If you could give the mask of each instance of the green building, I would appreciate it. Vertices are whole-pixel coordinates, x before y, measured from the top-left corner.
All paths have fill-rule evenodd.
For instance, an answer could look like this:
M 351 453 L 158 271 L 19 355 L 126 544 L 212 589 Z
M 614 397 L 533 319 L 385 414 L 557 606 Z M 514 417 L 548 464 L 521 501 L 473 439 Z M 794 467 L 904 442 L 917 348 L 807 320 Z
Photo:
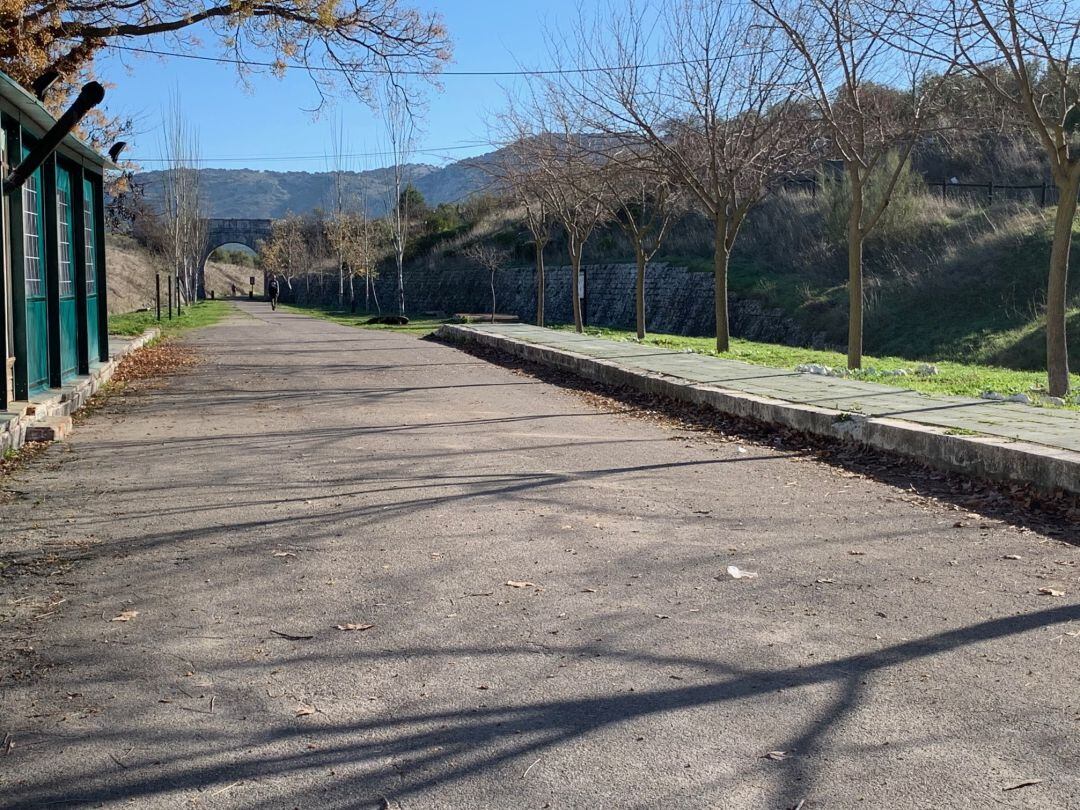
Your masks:
M 32 173 L 16 187 L 6 187 L 2 202 L 0 310 L 0 410 L 13 401 L 32 400 L 66 385 L 109 358 L 107 318 L 103 196 L 103 172 L 113 164 L 73 134 L 67 134 Z M 2 151 L 2 178 L 10 180 L 13 170 L 58 122 L 36 97 L 0 72 L 0 147 Z

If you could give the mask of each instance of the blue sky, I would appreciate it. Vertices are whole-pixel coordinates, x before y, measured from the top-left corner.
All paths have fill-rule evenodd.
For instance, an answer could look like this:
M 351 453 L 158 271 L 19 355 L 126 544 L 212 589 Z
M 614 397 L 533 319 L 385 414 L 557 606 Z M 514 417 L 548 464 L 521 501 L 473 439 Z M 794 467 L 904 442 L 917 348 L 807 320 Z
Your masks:
M 99 60 L 100 77 L 116 85 L 108 91 L 107 106 L 110 113 L 134 116 L 137 132 L 125 156 L 140 158 L 144 169 L 161 167 L 150 159 L 162 156 L 160 128 L 171 90 L 178 93 L 183 108 L 197 128 L 206 166 L 308 171 L 325 171 L 335 119 L 342 120 L 348 153 L 376 153 L 383 150 L 383 125 L 369 109 L 347 96 L 315 120 L 309 110 L 317 105 L 318 96 L 306 73 L 291 70 L 283 80 L 265 74 L 250 77 L 251 91 L 242 86 L 233 67 L 223 64 L 110 52 Z M 514 70 L 520 65 L 535 68 L 547 65 L 544 31 L 576 17 L 579 4 L 570 0 L 523 3 L 512 0 L 460 0 L 437 3 L 412 1 L 415 6 L 441 12 L 454 45 L 454 61 L 450 70 Z M 502 106 L 503 88 L 515 80 L 502 78 L 445 76 L 441 92 L 432 89 L 418 142 L 421 149 L 446 149 L 433 154 L 417 154 L 415 160 L 437 164 L 489 151 L 490 147 L 476 144 L 489 138 L 484 117 Z M 360 170 L 386 164 L 385 156 L 355 157 L 350 168 Z M 221 54 L 208 40 L 205 48 L 194 52 L 216 56 Z M 155 43 L 155 49 L 176 50 L 175 44 Z M 147 47 L 147 40 L 131 40 L 128 44 Z

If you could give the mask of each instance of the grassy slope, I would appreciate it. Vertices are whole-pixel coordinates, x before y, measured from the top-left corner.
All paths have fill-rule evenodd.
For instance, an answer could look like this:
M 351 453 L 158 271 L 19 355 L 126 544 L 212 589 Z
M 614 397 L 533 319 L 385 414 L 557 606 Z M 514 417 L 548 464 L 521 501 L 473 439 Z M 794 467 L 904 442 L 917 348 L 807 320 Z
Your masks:
M 929 197 L 918 221 L 869 243 L 864 261 L 868 280 L 865 349 L 874 354 L 935 362 L 947 360 L 1029 370 L 1045 369 L 1044 331 L 1039 321 L 1039 304 L 1044 300 L 1050 243 L 1050 210 L 1035 211 L 1006 206 L 988 210 L 941 204 Z M 846 338 L 847 291 L 842 249 L 823 244 L 820 236 L 821 214 L 805 201 L 787 201 L 761 213 L 744 233 L 732 261 L 729 284 L 732 295 L 759 299 L 766 307 L 782 309 L 812 333 L 822 334 L 828 344 L 842 346 Z M 1080 369 L 1080 285 L 1073 285 L 1069 328 L 1071 365 Z M 1080 269 L 1080 258 L 1074 249 L 1074 277 Z M 1080 238 L 1080 222 L 1073 233 Z
M 161 328 L 163 336 L 169 336 L 188 329 L 209 326 L 220 321 L 229 313 L 236 310 L 226 301 L 217 300 L 202 302 L 182 309 L 181 315 L 170 320 L 164 313 L 161 322 L 157 321 L 155 312 L 149 311 L 124 313 L 109 316 L 109 333 L 129 336 L 142 334 L 145 330 L 157 326 Z

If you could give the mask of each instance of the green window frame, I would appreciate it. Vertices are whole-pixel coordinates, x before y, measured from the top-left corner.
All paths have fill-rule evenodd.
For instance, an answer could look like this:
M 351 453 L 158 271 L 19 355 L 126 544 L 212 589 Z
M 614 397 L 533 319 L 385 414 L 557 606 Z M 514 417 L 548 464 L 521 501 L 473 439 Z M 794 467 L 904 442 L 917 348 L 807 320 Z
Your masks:
M 40 176 L 39 172 L 33 172 L 23 184 L 24 264 L 25 292 L 27 297 L 40 298 L 45 296 L 44 260 L 42 248 Z
M 73 242 L 71 211 L 71 192 L 68 182 L 57 182 L 58 257 L 59 261 L 59 296 L 66 299 L 75 295 L 74 286 Z

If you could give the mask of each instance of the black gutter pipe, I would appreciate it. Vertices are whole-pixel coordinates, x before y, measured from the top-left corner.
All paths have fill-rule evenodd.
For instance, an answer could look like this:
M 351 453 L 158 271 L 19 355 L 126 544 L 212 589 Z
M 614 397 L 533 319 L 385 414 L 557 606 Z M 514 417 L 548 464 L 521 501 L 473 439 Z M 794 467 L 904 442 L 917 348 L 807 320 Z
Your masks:
M 94 81 L 85 85 L 76 99 L 68 109 L 33 147 L 28 154 L 12 171 L 3 183 L 3 193 L 7 194 L 20 187 L 31 174 L 40 166 L 92 108 L 103 100 L 106 91 L 100 83 Z

